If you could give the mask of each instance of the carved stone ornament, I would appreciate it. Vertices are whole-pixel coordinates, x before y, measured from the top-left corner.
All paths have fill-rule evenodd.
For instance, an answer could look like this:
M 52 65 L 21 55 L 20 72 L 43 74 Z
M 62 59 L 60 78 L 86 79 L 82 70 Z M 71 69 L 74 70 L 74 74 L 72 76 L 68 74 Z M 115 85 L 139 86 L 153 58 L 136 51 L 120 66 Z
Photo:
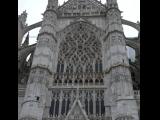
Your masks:
M 89 120 L 85 111 L 86 110 L 83 110 L 82 106 L 79 100 L 77 98 L 74 103 L 71 108 L 71 109 L 68 113 L 65 120 Z

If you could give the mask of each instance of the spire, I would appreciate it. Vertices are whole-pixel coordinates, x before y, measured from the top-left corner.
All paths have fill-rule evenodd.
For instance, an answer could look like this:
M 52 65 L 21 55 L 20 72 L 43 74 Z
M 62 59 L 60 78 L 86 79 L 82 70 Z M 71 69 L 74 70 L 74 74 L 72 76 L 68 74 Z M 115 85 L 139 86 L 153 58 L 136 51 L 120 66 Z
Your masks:
M 48 9 L 52 9 L 56 10 L 58 7 L 58 0 L 48 0 L 47 10 Z
M 29 45 L 29 33 L 28 31 L 28 35 L 27 35 L 25 40 L 23 44 L 21 45 L 25 47 Z
M 107 7 L 110 8 L 118 8 L 117 0 L 107 0 Z
M 18 16 L 18 20 L 21 22 L 24 27 L 26 26 L 26 22 L 27 16 L 26 9 L 25 12 L 24 10 L 22 14 Z

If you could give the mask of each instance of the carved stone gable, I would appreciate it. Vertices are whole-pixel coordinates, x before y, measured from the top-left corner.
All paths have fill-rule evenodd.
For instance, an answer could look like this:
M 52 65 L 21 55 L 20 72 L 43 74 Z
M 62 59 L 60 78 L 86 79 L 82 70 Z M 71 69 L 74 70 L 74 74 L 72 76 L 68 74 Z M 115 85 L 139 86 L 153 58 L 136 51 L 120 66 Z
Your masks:
M 76 100 L 73 105 L 70 111 L 69 111 L 67 116 L 65 120 L 89 120 L 85 112 L 85 110 L 83 110 L 82 106 L 79 100 Z
M 96 0 L 68 0 L 68 2 L 67 2 L 60 7 L 59 7 L 58 11 L 60 16 L 62 17 L 66 17 L 81 16 L 88 16 L 101 15 L 105 15 L 106 8 L 105 7 L 103 4 Z

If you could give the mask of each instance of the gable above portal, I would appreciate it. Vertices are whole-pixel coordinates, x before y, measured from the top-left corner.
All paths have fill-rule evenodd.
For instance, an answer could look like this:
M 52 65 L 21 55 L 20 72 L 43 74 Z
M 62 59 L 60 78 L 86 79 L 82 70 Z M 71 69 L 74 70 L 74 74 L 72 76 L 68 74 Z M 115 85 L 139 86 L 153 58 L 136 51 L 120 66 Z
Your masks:
M 65 120 L 89 120 L 87 115 L 85 111 L 82 107 L 82 105 L 78 99 L 76 99 L 76 100 L 73 104 L 70 111 L 68 113 Z
M 104 5 L 100 2 L 96 0 L 68 0 L 68 1 L 58 8 L 58 13 L 59 17 L 68 17 L 83 16 L 94 16 L 105 15 L 106 9 L 105 5 Z

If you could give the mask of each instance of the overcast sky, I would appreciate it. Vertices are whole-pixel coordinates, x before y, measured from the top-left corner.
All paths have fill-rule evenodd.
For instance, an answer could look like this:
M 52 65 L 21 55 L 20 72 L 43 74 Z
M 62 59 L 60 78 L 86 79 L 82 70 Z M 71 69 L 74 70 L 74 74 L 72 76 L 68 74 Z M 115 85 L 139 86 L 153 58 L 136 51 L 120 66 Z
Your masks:
M 18 0 L 18 15 L 20 15 L 25 9 L 28 14 L 26 23 L 29 25 L 33 24 L 42 20 L 42 12 L 43 14 L 45 10 L 47 5 L 48 0 Z M 122 15 L 124 20 L 125 19 L 134 22 L 140 21 L 140 0 L 116 0 L 118 1 L 118 5 L 120 10 L 123 11 Z M 138 32 L 134 29 L 125 25 L 123 25 L 125 35 L 128 37 L 132 37 L 137 36 Z M 29 44 L 32 44 L 36 42 L 36 38 L 38 34 L 40 28 L 37 28 L 29 32 L 30 36 L 30 39 Z M 61 4 L 65 3 L 63 2 L 68 0 L 57 0 L 59 1 L 59 5 L 63 5 Z M 106 2 L 106 0 L 102 0 L 101 1 L 104 5 Z M 131 54 L 134 54 L 131 50 Z M 24 42 L 24 39 L 26 35 L 25 35 L 23 39 Z M 130 55 L 132 56 L 134 55 Z

